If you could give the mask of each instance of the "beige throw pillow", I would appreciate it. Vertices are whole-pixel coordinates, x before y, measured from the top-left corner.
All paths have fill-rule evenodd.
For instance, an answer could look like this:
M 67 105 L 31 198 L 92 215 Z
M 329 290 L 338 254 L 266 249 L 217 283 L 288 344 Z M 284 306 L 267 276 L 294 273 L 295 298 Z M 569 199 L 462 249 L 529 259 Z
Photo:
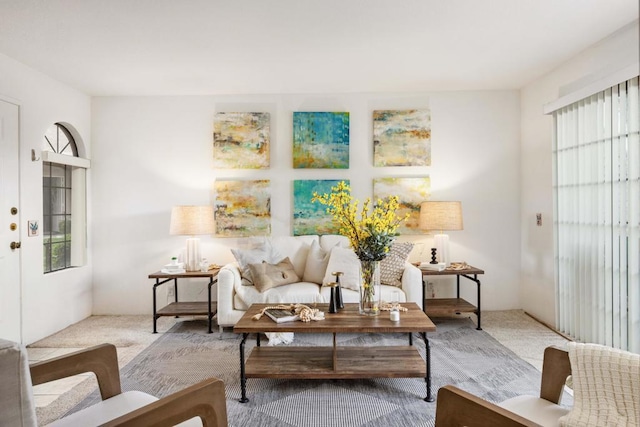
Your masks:
M 305 268 L 303 276 L 303 281 L 318 284 L 322 284 L 329 260 L 330 252 L 323 250 L 317 241 L 313 241 L 310 248 L 307 256 Z
M 270 264 L 265 262 L 254 264 L 249 264 L 249 268 L 253 279 L 253 283 L 256 289 L 262 293 L 269 289 L 288 284 L 299 282 L 300 280 L 299 276 L 295 273 L 294 267 L 289 258 L 288 257 L 276 264 Z
M 360 262 L 354 251 L 350 248 L 345 248 L 336 246 L 331 249 L 329 260 L 323 281 L 323 286 L 330 282 L 335 282 L 336 278 L 332 273 L 337 271 L 344 272 L 340 279 L 341 287 L 352 290 L 359 291 L 360 275 Z
M 282 255 L 268 242 L 261 242 L 258 246 L 250 249 L 231 249 L 231 251 L 238 263 L 243 285 L 249 286 L 253 285 L 253 278 L 248 264 L 256 264 L 264 262 L 275 263 L 282 259 Z

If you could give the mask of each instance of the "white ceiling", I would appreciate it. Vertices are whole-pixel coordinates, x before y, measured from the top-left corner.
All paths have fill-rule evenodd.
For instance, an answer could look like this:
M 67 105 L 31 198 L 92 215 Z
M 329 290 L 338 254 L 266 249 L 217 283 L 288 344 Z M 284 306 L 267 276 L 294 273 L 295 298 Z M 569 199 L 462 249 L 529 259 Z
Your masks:
M 119 95 L 384 92 L 447 90 L 482 90 L 518 88 L 553 69 L 572 56 L 638 18 L 638 0 L 225 0 L 0 0 L 0 52 L 91 95 Z

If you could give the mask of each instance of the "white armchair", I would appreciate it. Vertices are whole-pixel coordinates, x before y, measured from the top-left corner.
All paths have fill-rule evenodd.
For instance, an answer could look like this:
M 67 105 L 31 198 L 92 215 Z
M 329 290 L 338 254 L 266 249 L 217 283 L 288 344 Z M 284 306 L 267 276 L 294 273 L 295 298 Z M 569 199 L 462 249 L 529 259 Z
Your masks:
M 206 380 L 161 399 L 139 391 L 122 392 L 121 387 L 115 346 L 107 343 L 34 364 L 29 367 L 26 349 L 23 345 L 0 339 L 0 423 L 4 426 L 36 427 L 37 423 L 32 386 L 86 372 L 93 372 L 96 376 L 102 399 L 101 402 L 53 422 L 50 426 L 135 426 L 192 426 L 223 427 L 227 425 L 225 390 L 223 382 L 214 378 Z
M 561 426 L 592 427 L 607 426 L 628 427 L 640 425 L 640 355 L 596 344 L 568 343 L 568 350 L 551 347 L 545 348 L 540 396 L 517 396 L 498 404 L 491 403 L 451 385 L 444 386 L 438 391 L 435 427 L 468 426 L 480 427 L 543 426 Z M 571 408 L 559 405 L 565 383 L 570 374 L 573 380 L 574 402 Z

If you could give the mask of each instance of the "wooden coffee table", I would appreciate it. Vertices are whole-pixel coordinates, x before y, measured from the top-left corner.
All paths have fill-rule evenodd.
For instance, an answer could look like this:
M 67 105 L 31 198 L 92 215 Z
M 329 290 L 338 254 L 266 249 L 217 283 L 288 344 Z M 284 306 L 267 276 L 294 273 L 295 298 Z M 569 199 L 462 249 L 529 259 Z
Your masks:
M 435 332 L 436 326 L 415 303 L 402 303 L 409 310 L 401 313 L 400 322 L 391 322 L 387 311 L 375 317 L 360 315 L 358 311 L 358 304 L 345 304 L 345 308 L 334 314 L 328 313 L 328 304 L 318 304 L 317 308 L 325 312 L 325 320 L 306 322 L 297 321 L 277 324 L 265 315 L 257 321 L 251 318 L 270 304 L 253 304 L 234 327 L 234 332 L 243 334 L 240 349 L 241 403 L 249 402 L 246 393 L 246 378 L 322 379 L 391 378 L 424 377 L 426 384 L 426 396 L 424 400 L 430 402 L 434 401 L 431 391 L 430 347 L 426 332 Z M 274 346 L 260 347 L 260 334 L 267 332 L 320 333 L 333 333 L 333 347 Z M 408 333 L 408 346 L 336 346 L 336 333 L 399 333 Z M 418 333 L 424 340 L 426 347 L 426 360 L 423 360 L 416 347 L 413 346 L 413 333 Z M 256 333 L 256 346 L 245 362 L 245 345 L 248 335 Z

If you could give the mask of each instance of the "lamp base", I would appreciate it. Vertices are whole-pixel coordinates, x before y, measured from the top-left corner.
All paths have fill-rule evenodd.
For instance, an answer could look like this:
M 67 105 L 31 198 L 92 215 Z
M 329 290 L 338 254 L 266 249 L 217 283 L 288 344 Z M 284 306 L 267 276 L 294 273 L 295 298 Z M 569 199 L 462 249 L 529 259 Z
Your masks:
M 444 263 L 445 267 L 450 267 L 449 248 L 449 236 L 445 234 L 438 234 L 434 236 L 434 245 L 437 250 L 437 257 L 439 263 Z
M 201 254 L 200 249 L 200 238 L 188 238 L 186 242 L 186 254 L 185 267 L 186 271 L 199 271 L 200 269 Z

